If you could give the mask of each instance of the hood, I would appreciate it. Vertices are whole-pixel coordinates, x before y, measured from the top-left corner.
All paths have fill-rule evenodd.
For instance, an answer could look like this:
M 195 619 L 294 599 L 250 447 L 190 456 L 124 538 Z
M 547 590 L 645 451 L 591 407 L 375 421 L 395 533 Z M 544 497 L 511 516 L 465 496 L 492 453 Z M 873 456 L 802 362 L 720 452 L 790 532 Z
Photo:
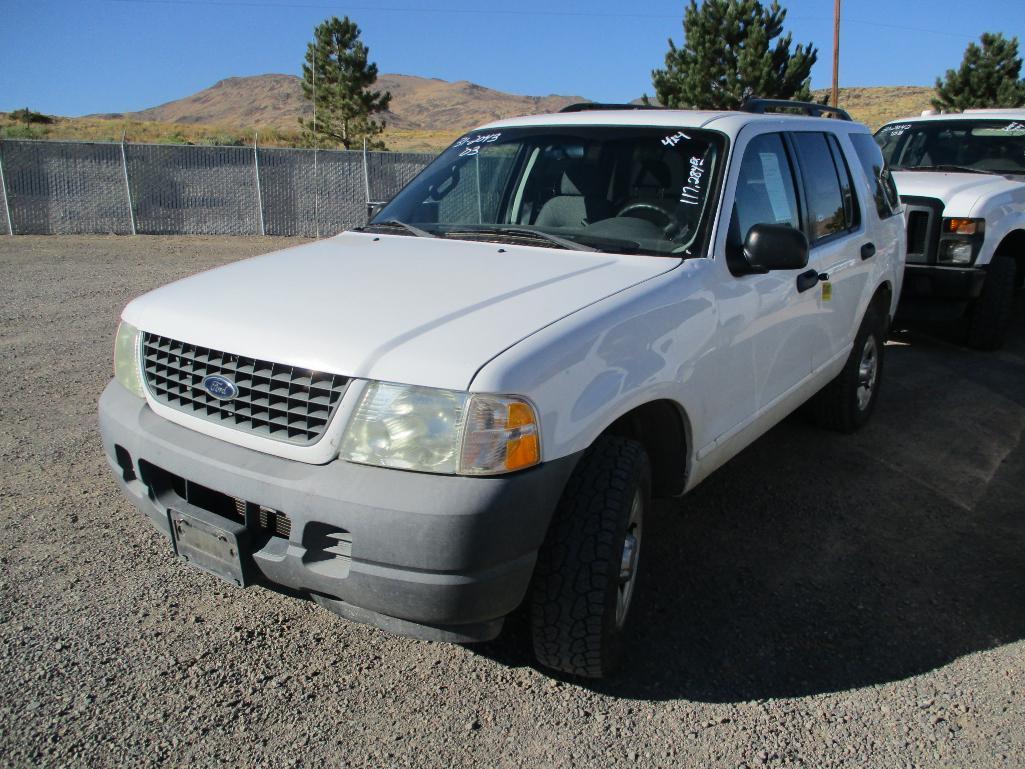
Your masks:
M 387 235 L 345 233 L 337 237 L 238 262 L 172 283 L 133 300 L 123 312 L 124 319 L 141 330 L 235 354 L 354 377 L 466 390 L 479 368 L 499 353 L 547 325 L 586 306 L 680 265 L 678 259 Z
M 988 174 L 917 171 L 894 171 L 893 175 L 900 196 L 915 196 L 936 198 L 943 201 L 945 216 L 972 216 L 976 207 L 980 202 L 1008 194 L 1025 199 L 1025 184 L 1000 176 Z

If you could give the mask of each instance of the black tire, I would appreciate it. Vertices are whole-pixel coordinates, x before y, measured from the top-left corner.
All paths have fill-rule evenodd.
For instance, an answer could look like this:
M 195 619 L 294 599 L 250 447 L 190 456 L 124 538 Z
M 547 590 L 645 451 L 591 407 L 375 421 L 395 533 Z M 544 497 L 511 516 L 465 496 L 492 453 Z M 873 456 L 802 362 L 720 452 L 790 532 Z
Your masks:
M 886 334 L 885 313 L 876 306 L 869 308 L 856 335 L 852 349 L 843 369 L 813 400 L 813 412 L 817 423 L 822 427 L 844 433 L 852 433 L 868 422 L 877 401 L 884 368 L 884 345 Z M 874 356 L 874 363 L 866 359 L 869 355 Z M 871 371 L 866 371 L 865 366 L 870 366 Z M 871 381 L 865 381 L 870 375 Z
M 570 675 L 599 679 L 615 671 L 622 659 L 624 630 L 637 579 L 636 566 L 642 531 L 641 524 L 636 525 L 632 577 L 622 616 L 617 618 L 621 588 L 620 578 L 632 515 L 636 519 L 635 499 L 639 499 L 640 523 L 646 518 L 651 506 L 651 473 L 648 457 L 642 445 L 630 439 L 604 435 L 586 452 L 568 482 L 539 555 L 530 596 L 532 641 L 536 657 L 542 665 Z
M 982 350 L 995 350 L 1003 345 L 1012 316 L 1016 279 L 1016 263 L 1011 257 L 1000 256 L 994 258 L 988 268 L 981 295 L 970 306 L 968 316 L 968 330 L 967 341 L 969 346 Z

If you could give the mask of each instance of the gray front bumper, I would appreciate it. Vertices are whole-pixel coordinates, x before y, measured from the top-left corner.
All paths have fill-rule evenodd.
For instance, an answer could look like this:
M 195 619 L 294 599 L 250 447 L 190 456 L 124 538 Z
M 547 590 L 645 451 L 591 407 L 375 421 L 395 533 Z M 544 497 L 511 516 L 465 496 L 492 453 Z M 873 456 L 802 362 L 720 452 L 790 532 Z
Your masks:
M 253 550 L 246 554 L 256 581 L 298 592 L 353 620 L 372 623 L 395 633 L 436 640 L 463 641 L 486 640 L 498 634 L 505 616 L 521 603 L 550 520 L 577 456 L 566 457 L 510 476 L 483 478 L 432 475 L 363 466 L 341 461 L 312 465 L 275 457 L 211 438 L 158 417 L 143 401 L 111 381 L 100 399 L 99 412 L 104 451 L 126 494 L 160 531 L 169 537 L 168 507 L 189 510 L 192 506 L 169 486 L 154 483 L 155 468 L 216 492 L 285 513 L 292 522 L 288 539 L 268 535 L 254 538 Z M 324 553 L 324 530 L 345 530 L 351 538 L 350 557 L 332 557 Z

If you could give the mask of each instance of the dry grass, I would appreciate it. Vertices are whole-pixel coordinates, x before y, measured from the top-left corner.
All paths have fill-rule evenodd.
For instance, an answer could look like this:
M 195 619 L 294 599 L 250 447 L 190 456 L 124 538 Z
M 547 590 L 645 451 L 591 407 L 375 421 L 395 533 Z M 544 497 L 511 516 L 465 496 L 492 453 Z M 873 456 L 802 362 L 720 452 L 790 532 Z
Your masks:
M 299 147 L 303 144 L 299 130 L 290 131 L 269 127 L 248 130 L 229 125 L 185 123 L 98 118 L 55 118 L 55 123 L 26 125 L 12 121 L 7 113 L 0 113 L 0 138 L 112 142 L 120 142 L 123 133 L 128 142 L 174 144 L 251 146 L 258 135 L 259 146 L 282 147 Z M 411 152 L 440 152 L 459 136 L 461 132 L 443 131 L 389 130 L 383 135 L 388 150 Z
M 258 131 L 260 144 L 268 146 L 298 146 L 299 132 L 290 133 L 273 128 L 241 129 L 236 126 L 213 124 L 193 124 L 125 119 L 85 118 L 55 118 L 55 123 L 26 125 L 13 121 L 6 113 L 0 113 L 0 138 L 88 141 L 120 141 L 123 134 L 129 142 L 145 143 L 251 145 Z

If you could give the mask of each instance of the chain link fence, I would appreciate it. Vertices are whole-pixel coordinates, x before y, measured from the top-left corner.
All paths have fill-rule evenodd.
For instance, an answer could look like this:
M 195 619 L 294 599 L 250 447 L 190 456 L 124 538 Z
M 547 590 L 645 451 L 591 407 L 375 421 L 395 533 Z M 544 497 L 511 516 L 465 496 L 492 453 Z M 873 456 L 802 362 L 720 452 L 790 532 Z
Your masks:
M 431 154 L 271 148 L 4 140 L 0 144 L 0 234 L 196 234 L 326 236 L 366 223 L 367 201 L 388 200 L 435 158 Z

